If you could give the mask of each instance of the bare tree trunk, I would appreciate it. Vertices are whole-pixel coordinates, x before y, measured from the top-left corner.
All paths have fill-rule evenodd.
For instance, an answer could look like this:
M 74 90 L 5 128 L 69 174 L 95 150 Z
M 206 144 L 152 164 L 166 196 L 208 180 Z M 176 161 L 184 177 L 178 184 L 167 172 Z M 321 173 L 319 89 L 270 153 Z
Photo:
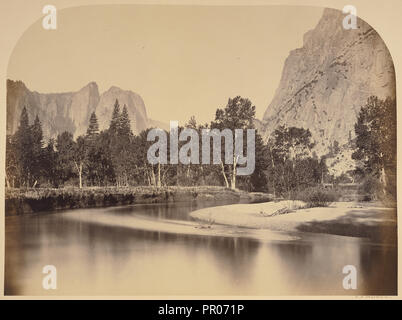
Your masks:
M 223 162 L 221 160 L 221 164 L 222 172 L 225 182 L 226 186 L 226 188 L 229 188 L 229 183 L 225 173 Z
M 387 186 L 386 175 L 384 166 L 381 170 L 381 173 L 380 180 L 382 184 L 382 190 L 385 195 L 386 193 L 386 188 Z
M 238 158 L 234 156 L 233 159 L 233 167 L 231 183 L 231 189 L 235 189 L 236 187 L 236 170 L 237 162 Z
M 81 190 L 82 186 L 82 170 L 83 166 L 82 163 L 79 164 L 79 166 L 75 160 L 74 163 L 76 167 L 79 177 L 79 187 Z
M 152 184 L 151 177 L 148 167 L 147 167 L 144 174 L 145 174 L 145 179 L 148 183 L 149 186 L 153 185 Z
M 202 164 L 200 164 L 200 168 L 202 180 L 202 184 L 205 185 L 205 182 L 204 169 Z
M 288 182 L 289 182 L 287 178 L 286 177 L 285 173 L 286 167 L 285 169 L 286 163 L 286 158 L 284 158 L 282 174 L 282 179 L 285 187 L 288 194 L 288 195 L 290 194 Z
M 186 178 L 190 178 L 190 164 L 188 164 L 186 176 L 188 177 Z
M 8 178 L 7 172 L 5 173 L 6 183 L 7 187 L 10 188 L 10 182 Z
M 270 153 L 272 166 L 274 174 L 275 176 L 275 165 L 273 156 L 271 147 L 269 147 L 269 151 Z M 273 188 L 274 197 L 276 197 L 276 191 L 275 182 L 273 178 L 273 184 L 272 182 Z
M 160 187 L 161 187 L 161 174 L 160 161 L 158 164 L 158 177 L 157 186 Z
M 156 186 L 156 180 L 153 166 L 152 164 L 151 171 L 151 182 L 153 186 Z
M 80 163 L 79 170 L 79 187 L 81 190 L 82 186 L 82 163 Z

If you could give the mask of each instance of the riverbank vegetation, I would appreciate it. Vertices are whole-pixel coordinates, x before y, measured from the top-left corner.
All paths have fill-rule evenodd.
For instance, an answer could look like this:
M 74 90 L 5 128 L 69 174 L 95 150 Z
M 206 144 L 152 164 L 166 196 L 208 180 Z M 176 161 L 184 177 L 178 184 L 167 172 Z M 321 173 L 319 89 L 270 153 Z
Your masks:
M 325 207 L 329 206 L 333 202 L 340 200 L 341 194 L 339 190 L 333 189 L 327 189 L 320 187 L 310 187 L 312 188 L 307 188 L 303 190 L 300 190 L 291 194 L 290 198 L 294 200 L 298 200 L 302 201 L 306 203 L 306 207 Z
M 86 134 L 75 138 L 71 132 L 62 132 L 54 139 L 44 140 L 41 122 L 37 115 L 31 125 L 28 114 L 29 106 L 23 109 L 18 129 L 15 134 L 7 136 L 6 155 L 6 189 L 56 188 L 129 187 L 149 186 L 158 188 L 172 186 L 219 186 L 251 192 L 261 192 L 273 194 L 277 198 L 305 200 L 311 206 L 325 206 L 348 193 L 345 188 L 334 185 L 334 178 L 329 174 L 326 162 L 326 156 L 319 156 L 313 151 L 316 143 L 308 129 L 293 127 L 279 126 L 266 141 L 256 131 L 255 148 L 255 170 L 250 176 L 236 176 L 236 170 L 239 166 L 234 159 L 233 164 L 160 164 L 152 165 L 147 160 L 147 151 L 153 142 L 147 141 L 148 128 L 137 135 L 132 132 L 132 119 L 129 119 L 126 105 L 121 108 L 117 99 L 114 103 L 110 126 L 106 129 L 100 132 L 96 114 L 91 114 Z M 355 126 L 356 137 L 350 141 L 357 169 L 351 173 L 353 183 L 358 186 L 358 193 L 364 193 L 367 200 L 388 199 L 396 199 L 396 132 L 395 101 L 390 99 L 382 100 L 372 96 L 362 108 Z M 238 96 L 228 100 L 226 107 L 217 109 L 214 120 L 205 124 L 198 124 L 193 116 L 184 127 L 179 127 L 179 133 L 187 127 L 194 129 L 199 133 L 204 129 L 230 129 L 234 135 L 234 129 L 253 129 L 255 121 L 255 106 L 247 99 Z M 224 141 L 221 141 L 221 160 L 225 157 Z M 243 153 L 247 152 L 247 144 L 244 140 Z M 179 147 L 183 146 L 188 141 L 179 141 Z M 330 182 L 332 188 L 327 187 Z
M 230 203 L 242 201 L 247 202 L 259 202 L 273 200 L 267 194 L 257 193 L 249 193 L 222 187 L 178 187 L 174 186 L 166 187 L 141 186 L 133 187 L 122 187 L 110 186 L 112 187 L 56 188 L 6 189 L 5 201 L 6 215 L 13 215 L 38 212 L 77 208 L 104 207 L 119 205 L 141 204 L 152 203 L 161 203 L 198 200 L 199 201 L 227 201 Z
M 361 108 L 355 127 L 356 138 L 352 157 L 357 163 L 356 173 L 362 182 L 362 189 L 370 195 L 370 200 L 380 200 L 386 203 L 396 205 L 396 161 L 397 143 L 396 130 L 397 126 L 396 121 L 396 100 L 389 98 L 382 100 L 372 95 L 368 100 L 365 106 Z

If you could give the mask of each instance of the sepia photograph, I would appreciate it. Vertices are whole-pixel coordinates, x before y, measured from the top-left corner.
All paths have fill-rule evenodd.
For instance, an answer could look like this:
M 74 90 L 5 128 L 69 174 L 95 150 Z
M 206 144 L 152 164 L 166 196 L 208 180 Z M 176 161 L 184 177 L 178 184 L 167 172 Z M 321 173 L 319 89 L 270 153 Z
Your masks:
M 397 147 L 396 78 L 393 57 L 379 31 L 359 15 L 359 8 L 352 5 L 335 8 L 312 6 L 268 5 L 98 4 L 58 8 L 57 2 L 44 5 L 15 43 L 7 64 L 4 141 L 4 296 L 91 296 L 180 297 L 393 296 L 398 296 Z M 160 308 L 159 314 L 179 314 L 167 305 Z

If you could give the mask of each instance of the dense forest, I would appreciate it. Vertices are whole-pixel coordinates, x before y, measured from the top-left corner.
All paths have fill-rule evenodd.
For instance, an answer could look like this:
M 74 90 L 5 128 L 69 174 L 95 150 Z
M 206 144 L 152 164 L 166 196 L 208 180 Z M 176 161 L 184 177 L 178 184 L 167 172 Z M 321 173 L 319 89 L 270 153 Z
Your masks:
M 255 141 L 255 170 L 250 176 L 236 176 L 236 164 L 160 164 L 152 165 L 147 160 L 147 151 L 153 142 L 147 141 L 148 129 L 135 136 L 130 128 L 133 124 L 129 118 L 126 106 L 121 108 L 116 98 L 108 129 L 100 131 L 96 114 L 91 114 L 86 134 L 75 139 L 70 132 L 63 132 L 54 139 L 44 141 L 41 122 L 37 115 L 31 125 L 26 106 L 22 111 L 18 129 L 14 135 L 7 136 L 6 157 L 6 186 L 10 188 L 52 187 L 57 188 L 68 186 L 134 186 L 142 185 L 161 186 L 189 186 L 216 185 L 252 191 L 268 192 L 278 196 L 288 196 L 293 192 L 331 181 L 326 165 L 325 156 L 319 158 L 313 151 L 315 144 L 308 129 L 282 126 L 277 128 L 266 143 L 256 131 Z M 388 99 L 384 101 L 372 96 L 361 110 L 355 128 L 354 152 L 353 156 L 357 164 L 356 176 L 362 181 L 370 176 L 371 182 L 378 181 L 384 187 L 389 186 L 387 177 L 394 174 L 396 166 L 396 134 L 395 101 Z M 238 96 L 229 100 L 225 108 L 217 108 L 214 121 L 200 125 L 193 116 L 183 127 L 179 127 L 179 132 L 185 128 L 196 129 L 200 137 L 202 129 L 230 129 L 234 135 L 234 129 L 254 129 L 255 107 L 250 100 Z M 187 142 L 180 141 L 179 146 Z

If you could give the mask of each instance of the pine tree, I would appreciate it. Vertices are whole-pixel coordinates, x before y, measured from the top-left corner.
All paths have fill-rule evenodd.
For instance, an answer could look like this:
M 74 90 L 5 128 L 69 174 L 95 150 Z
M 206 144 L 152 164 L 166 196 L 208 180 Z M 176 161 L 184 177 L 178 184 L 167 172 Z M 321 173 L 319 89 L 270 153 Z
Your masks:
M 93 138 L 98 134 L 99 134 L 99 126 L 97 118 L 95 112 L 92 112 L 91 117 L 90 115 L 89 125 L 87 131 L 87 136 L 92 139 Z
M 187 128 L 191 128 L 196 130 L 197 128 L 197 122 L 195 116 L 191 116 L 189 121 L 188 122 L 185 126 Z
M 24 185 L 28 187 L 30 184 L 32 172 L 32 161 L 31 163 L 33 152 L 32 143 L 31 128 L 29 125 L 29 119 L 27 110 L 25 105 L 21 113 L 19 126 L 15 136 L 16 138 L 16 155 L 20 180 L 20 186 Z
M 37 115 L 31 128 L 32 135 L 33 141 L 32 141 L 35 147 L 42 148 L 43 146 L 43 136 L 42 125 L 38 116 L 39 115 Z
M 120 113 L 120 108 L 118 100 L 116 99 L 112 116 L 112 118 L 108 132 L 109 136 L 109 148 L 111 156 L 112 164 L 116 179 L 117 185 L 128 185 L 129 175 L 129 163 L 132 156 L 130 153 L 130 145 L 133 139 L 128 111 L 126 105 L 123 106 L 123 109 Z
M 32 154 L 31 165 L 32 177 L 34 181 L 34 187 L 38 183 L 40 178 L 42 174 L 43 164 L 43 135 L 42 126 L 40 121 L 38 115 L 37 115 L 31 128 L 32 144 Z
M 27 106 L 24 106 L 21 113 L 20 119 L 19 130 L 29 129 L 29 120 L 28 113 L 26 107 Z
M 120 124 L 120 116 L 121 118 L 120 110 L 120 106 L 118 100 L 119 99 L 116 99 L 113 110 L 112 117 L 110 124 L 109 130 L 112 135 L 116 135 L 118 132 Z
M 124 106 L 120 117 L 119 125 L 119 136 L 124 137 L 128 137 L 132 135 L 130 121 L 127 108 L 125 104 Z

